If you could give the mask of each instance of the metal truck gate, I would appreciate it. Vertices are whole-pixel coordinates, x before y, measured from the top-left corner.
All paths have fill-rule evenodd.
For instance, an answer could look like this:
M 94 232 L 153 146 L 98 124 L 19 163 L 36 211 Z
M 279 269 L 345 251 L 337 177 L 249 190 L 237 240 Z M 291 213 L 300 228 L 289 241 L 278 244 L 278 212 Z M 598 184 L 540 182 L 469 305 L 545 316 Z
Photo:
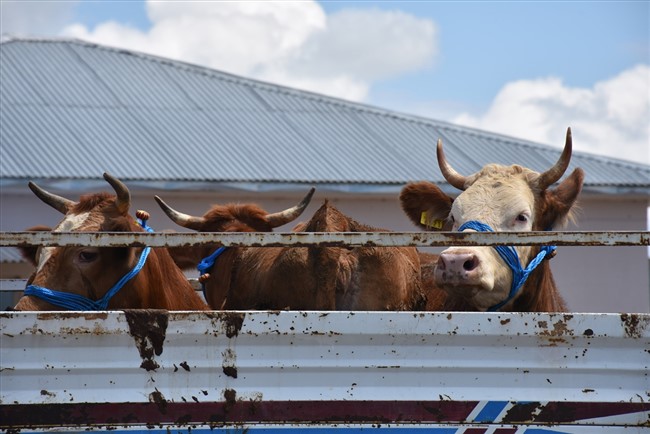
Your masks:
M 148 310 L 102 312 L 0 312 L 0 429 L 7 433 L 56 432 L 250 432 L 279 433 L 301 429 L 314 434 L 336 429 L 351 432 L 389 429 L 404 433 L 464 433 L 468 434 L 631 433 L 650 432 L 650 314 L 396 312 L 213 311 L 209 312 L 173 312 Z M 261 245 L 349 242 L 358 245 L 459 245 L 555 243 L 581 244 L 581 240 L 552 237 L 580 237 L 580 233 L 534 233 L 513 241 L 510 234 L 494 233 L 482 234 L 412 233 L 391 235 L 363 234 L 264 234 L 251 241 L 232 234 L 142 234 L 45 234 L 0 233 L 0 245 L 42 244 L 147 245 L 183 245 L 188 242 L 257 243 Z M 649 232 L 630 233 L 589 233 L 587 245 L 648 245 Z

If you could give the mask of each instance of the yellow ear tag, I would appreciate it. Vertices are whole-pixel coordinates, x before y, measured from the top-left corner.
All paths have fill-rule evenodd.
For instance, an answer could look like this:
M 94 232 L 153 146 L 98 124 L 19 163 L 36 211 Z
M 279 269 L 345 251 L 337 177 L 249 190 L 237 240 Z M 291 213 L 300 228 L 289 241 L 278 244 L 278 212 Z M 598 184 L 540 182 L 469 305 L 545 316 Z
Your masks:
M 444 221 L 442 220 L 430 218 L 427 211 L 425 211 L 421 213 L 421 217 L 420 222 L 422 225 L 436 229 L 442 229 L 444 225 Z

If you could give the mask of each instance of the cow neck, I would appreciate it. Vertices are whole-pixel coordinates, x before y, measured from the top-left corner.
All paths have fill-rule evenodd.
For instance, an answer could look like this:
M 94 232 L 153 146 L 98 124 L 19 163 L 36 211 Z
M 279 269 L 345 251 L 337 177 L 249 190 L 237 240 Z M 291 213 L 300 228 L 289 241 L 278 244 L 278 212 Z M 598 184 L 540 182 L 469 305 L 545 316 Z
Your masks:
M 566 306 L 563 299 L 560 295 L 550 270 L 550 265 L 547 261 L 542 263 L 529 278 L 522 289 L 521 294 L 513 303 L 512 311 L 527 312 L 561 312 L 566 311 Z
M 124 285 L 139 273 L 144 266 L 151 249 L 145 246 L 136 265 L 113 286 L 106 293 L 103 297 L 98 300 L 93 300 L 81 295 L 67 292 L 53 290 L 35 285 L 28 285 L 24 292 L 24 296 L 34 296 L 56 306 L 62 307 L 68 310 L 83 311 L 93 311 L 106 310 L 111 299 L 121 290 Z M 154 232 L 152 228 L 147 225 L 146 220 L 142 219 L 136 219 L 140 226 L 148 232 Z
M 531 272 L 540 264 L 543 259 L 556 250 L 556 246 L 542 246 L 538 254 L 530 262 L 526 268 L 523 268 L 516 249 L 512 246 L 492 246 L 508 266 L 512 272 L 512 285 L 508 297 L 504 300 L 488 308 L 487 311 L 492 312 L 496 311 L 514 299 L 528 278 Z M 460 226 L 458 230 L 462 232 L 466 229 L 472 229 L 478 232 L 495 232 L 489 225 L 477 221 L 471 220 Z
M 225 246 L 221 246 L 210 255 L 202 259 L 197 266 L 197 270 L 199 271 L 201 276 L 206 274 L 211 271 L 214 266 L 216 261 L 220 255 L 224 253 L 228 248 Z M 201 285 L 204 298 L 207 300 L 206 296 L 206 292 L 205 283 L 201 281 Z

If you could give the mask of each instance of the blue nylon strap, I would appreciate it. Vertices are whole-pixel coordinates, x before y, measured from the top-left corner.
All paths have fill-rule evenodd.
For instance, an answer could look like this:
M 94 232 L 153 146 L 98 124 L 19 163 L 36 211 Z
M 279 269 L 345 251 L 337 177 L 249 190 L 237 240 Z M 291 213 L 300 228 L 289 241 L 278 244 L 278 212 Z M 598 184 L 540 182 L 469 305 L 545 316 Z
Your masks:
M 209 271 L 213 267 L 216 260 L 228 247 L 223 246 L 217 249 L 217 250 L 207 257 L 201 260 L 201 262 L 197 265 L 197 269 L 202 275 Z
M 199 271 L 201 276 L 202 276 L 212 269 L 215 263 L 217 258 L 227 249 L 226 245 L 218 248 L 215 252 L 203 259 L 201 261 L 197 266 L 197 270 Z M 201 285 L 204 298 L 206 297 L 205 286 L 203 282 L 201 282 Z
M 24 291 L 24 295 L 37 297 L 49 303 L 69 310 L 84 311 L 89 311 L 106 310 L 111 299 L 127 282 L 137 275 L 144 266 L 151 249 L 150 247 L 144 247 L 137 264 L 112 287 L 106 293 L 101 299 L 94 301 L 84 296 L 72 293 L 57 291 L 35 285 L 28 285 Z M 138 223 L 148 232 L 154 232 L 152 228 L 147 225 L 146 220 L 142 220 L 138 219 Z
M 539 253 L 531 261 L 525 269 L 522 268 L 517 251 L 513 246 L 493 246 L 497 252 L 510 268 L 513 274 L 511 290 L 507 298 L 501 302 L 489 308 L 488 311 L 493 312 L 498 310 L 514 298 L 525 282 L 530 274 L 548 254 L 556 250 L 556 246 L 542 246 Z M 466 229 L 471 229 L 480 232 L 495 232 L 489 225 L 476 221 L 467 221 L 457 229 L 462 232 Z

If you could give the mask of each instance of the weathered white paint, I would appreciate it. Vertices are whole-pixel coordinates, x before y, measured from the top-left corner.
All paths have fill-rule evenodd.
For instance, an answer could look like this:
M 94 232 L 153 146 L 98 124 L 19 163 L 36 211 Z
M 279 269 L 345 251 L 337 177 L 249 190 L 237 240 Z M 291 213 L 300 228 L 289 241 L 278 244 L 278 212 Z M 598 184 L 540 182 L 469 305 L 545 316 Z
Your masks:
M 650 315 L 608 314 L 373 312 L 172 312 L 143 310 L 127 312 L 0 312 L 0 335 L 3 351 L 0 373 L 0 412 L 6 408 L 0 429 L 53 432 L 119 432 L 132 426 L 148 432 L 195 432 L 203 434 L 228 427 L 237 432 L 263 427 L 333 429 L 351 423 L 367 429 L 386 428 L 389 424 L 410 423 L 408 429 L 439 428 L 440 432 L 462 434 L 468 428 L 491 432 L 500 427 L 526 432 L 588 433 L 607 426 L 609 434 L 619 427 L 641 433 L 650 416 L 647 394 L 649 388 L 647 348 L 650 344 Z M 440 405 L 459 409 L 457 414 L 434 411 Z M 590 412 L 586 413 L 552 410 L 556 405 Z M 617 406 L 614 418 L 597 409 Z M 95 410 L 110 403 L 111 414 Z M 223 410 L 223 422 L 210 416 Z M 426 410 L 411 414 L 413 407 Z M 576 432 L 579 425 L 591 429 Z
M 514 313 L 308 312 L 292 311 L 270 312 L 188 312 L 144 311 L 132 313 L 132 322 L 124 312 L 51 313 L 21 312 L 0 312 L 0 330 L 4 351 L 0 403 L 45 404 L 76 402 L 148 402 L 150 393 L 158 390 L 171 402 L 191 401 L 191 395 L 206 401 L 220 400 L 225 388 L 236 389 L 239 399 L 290 400 L 426 400 L 444 396 L 451 400 L 462 400 L 536 401 L 644 402 L 650 383 L 646 349 L 650 344 L 650 315 Z M 158 354 L 135 351 L 155 344 L 133 338 L 146 330 L 163 336 Z M 223 366 L 236 367 L 238 376 L 225 372 Z
M 650 286 L 647 247 L 574 247 L 560 246 L 556 257 L 552 261 L 552 268 L 558 287 L 565 298 L 570 310 L 577 312 L 650 312 Z M 306 186 L 304 190 L 290 193 L 223 193 L 207 192 L 202 194 L 155 191 L 151 190 L 143 191 L 132 189 L 132 213 L 137 209 L 145 209 L 151 214 L 150 225 L 157 231 L 168 229 L 187 231 L 177 226 L 165 216 L 153 199 L 154 194 L 160 195 L 168 204 L 181 211 L 191 214 L 202 215 L 210 204 L 230 202 L 256 202 L 269 212 L 280 211 L 296 204 L 310 187 Z M 647 210 L 649 199 L 644 197 L 606 196 L 583 193 L 578 202 L 579 210 L 576 223 L 567 225 L 566 230 L 580 231 L 619 230 L 647 230 Z M 309 218 L 327 198 L 343 212 L 361 222 L 385 229 L 399 231 L 417 230 L 402 212 L 396 195 L 361 195 L 323 193 L 317 189 L 312 201 L 298 221 L 303 221 Z M 61 214 L 39 201 L 25 185 L 24 193 L 0 193 L 0 231 L 19 231 L 38 224 L 55 225 L 60 221 Z M 55 192 L 76 201 L 80 193 Z M 276 229 L 278 231 L 291 231 L 293 223 Z M 3 264 L 1 268 L 13 268 L 13 264 Z M 443 249 L 430 247 L 429 251 L 438 252 Z

